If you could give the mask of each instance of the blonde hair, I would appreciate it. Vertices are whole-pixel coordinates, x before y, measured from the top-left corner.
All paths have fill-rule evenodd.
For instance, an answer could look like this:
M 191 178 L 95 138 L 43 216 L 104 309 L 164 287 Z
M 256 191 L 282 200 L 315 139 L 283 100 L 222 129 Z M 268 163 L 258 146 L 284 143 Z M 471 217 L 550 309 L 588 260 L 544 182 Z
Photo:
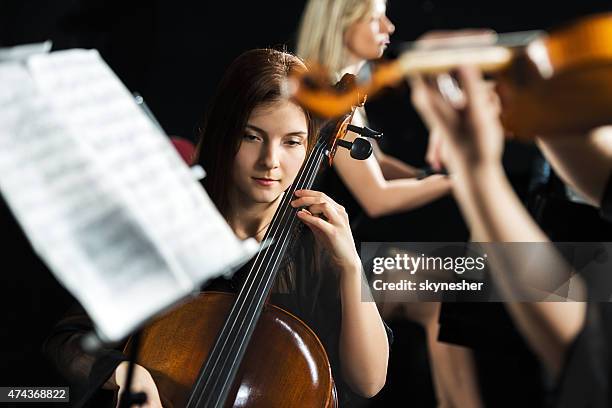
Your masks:
M 347 29 L 354 23 L 368 16 L 373 11 L 374 0 L 308 0 L 300 25 L 297 46 L 297 55 L 307 62 L 314 62 L 325 66 L 333 73 L 340 71 L 346 62 L 347 58 L 347 52 L 344 42 L 344 35 Z

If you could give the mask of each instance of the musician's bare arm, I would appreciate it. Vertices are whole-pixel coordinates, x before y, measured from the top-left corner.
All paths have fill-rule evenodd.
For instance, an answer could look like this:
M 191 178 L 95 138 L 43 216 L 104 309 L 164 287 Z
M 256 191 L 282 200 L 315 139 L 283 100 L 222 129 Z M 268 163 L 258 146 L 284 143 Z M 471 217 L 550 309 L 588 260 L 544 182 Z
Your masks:
M 597 128 L 587 135 L 543 136 L 538 138 L 538 144 L 541 149 L 559 176 L 568 184 L 580 193 L 594 205 L 599 206 L 601 202 L 605 187 L 612 171 L 612 126 Z
M 501 162 L 504 140 L 503 130 L 499 121 L 499 113 L 489 101 L 490 91 L 482 79 L 480 72 L 474 68 L 462 67 L 458 77 L 466 99 L 453 101 L 443 97 L 432 85 L 421 78 L 414 79 L 413 86 L 421 97 L 414 99 L 415 105 L 428 124 L 442 132 L 446 149 L 445 164 L 455 179 L 454 195 L 471 230 L 473 242 L 548 242 L 547 238 L 530 216 L 514 192 L 504 172 Z M 545 364 L 554 372 L 559 372 L 565 357 L 565 352 L 584 324 L 586 304 L 577 302 L 563 303 L 530 303 L 508 302 L 508 308 L 523 335 Z M 502 287 L 508 282 L 509 274 L 519 272 L 512 268 L 501 270 L 493 268 L 493 276 Z M 550 259 L 561 263 L 555 251 L 549 251 Z M 512 259 L 505 259 L 509 265 L 513 266 Z
M 339 341 L 341 366 L 345 380 L 355 392 L 365 397 L 375 396 L 385 384 L 389 352 L 387 334 L 375 303 L 363 301 L 362 285 L 364 285 L 361 262 L 357 253 L 350 228 L 348 217 L 344 208 L 322 193 L 309 190 L 300 190 L 295 194 L 298 198 L 291 203 L 295 207 L 307 207 L 308 210 L 299 211 L 298 216 L 312 231 L 321 246 L 328 249 L 332 264 L 340 273 L 339 279 L 342 308 L 342 324 Z

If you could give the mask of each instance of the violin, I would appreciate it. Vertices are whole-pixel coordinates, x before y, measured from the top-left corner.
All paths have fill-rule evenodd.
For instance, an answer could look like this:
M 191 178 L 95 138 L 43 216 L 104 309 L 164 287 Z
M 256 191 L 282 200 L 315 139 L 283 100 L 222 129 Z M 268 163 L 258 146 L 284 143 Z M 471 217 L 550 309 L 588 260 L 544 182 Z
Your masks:
M 461 64 L 475 65 L 495 80 L 502 107 L 500 119 L 508 134 L 518 137 L 533 137 L 539 134 L 579 133 L 583 134 L 595 127 L 610 124 L 612 117 L 612 13 L 588 16 L 549 32 L 527 36 L 523 33 L 514 33 L 495 35 L 493 41 L 473 44 L 465 38 L 447 42 L 444 48 L 422 46 L 427 44 L 427 40 L 420 41 L 392 62 L 381 64 L 374 70 L 369 80 L 357 84 L 352 89 L 342 92 L 325 85 L 325 74 L 318 68 L 298 76 L 292 97 L 303 106 L 322 116 L 333 117 L 347 111 L 353 103 L 366 94 L 373 95 L 384 87 L 394 85 L 406 77 L 419 74 L 434 75 L 447 73 Z
M 312 330 L 295 316 L 267 301 L 290 240 L 299 224 L 296 215 L 297 210 L 290 205 L 296 190 L 311 188 L 324 157 L 329 156 L 330 164 L 338 147 L 350 148 L 352 158 L 363 160 L 371 155 L 372 147 L 366 139 L 358 138 L 352 143 L 344 139 L 355 109 L 349 113 L 328 121 L 322 126 L 315 145 L 307 157 L 293 183 L 285 193 L 264 238 L 270 245 L 258 253 L 238 294 L 215 292 L 203 292 L 195 299 L 170 312 L 144 329 L 140 336 L 140 349 L 136 362 L 149 370 L 157 385 L 164 407 L 317 407 L 336 407 L 338 402 L 329 361 L 323 346 Z M 346 86 L 352 79 L 346 76 L 337 86 Z

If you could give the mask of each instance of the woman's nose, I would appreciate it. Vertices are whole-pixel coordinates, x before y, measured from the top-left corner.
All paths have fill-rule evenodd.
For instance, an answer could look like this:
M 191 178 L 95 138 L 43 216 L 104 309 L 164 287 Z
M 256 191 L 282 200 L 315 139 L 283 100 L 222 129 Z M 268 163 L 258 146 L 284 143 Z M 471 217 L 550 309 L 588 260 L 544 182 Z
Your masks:
M 279 166 L 279 155 L 278 148 L 270 144 L 263 146 L 260 156 L 260 163 L 265 167 L 269 169 L 275 168 Z
M 384 23 L 385 31 L 390 34 L 394 34 L 393 33 L 395 30 L 395 26 L 387 16 L 384 16 Z

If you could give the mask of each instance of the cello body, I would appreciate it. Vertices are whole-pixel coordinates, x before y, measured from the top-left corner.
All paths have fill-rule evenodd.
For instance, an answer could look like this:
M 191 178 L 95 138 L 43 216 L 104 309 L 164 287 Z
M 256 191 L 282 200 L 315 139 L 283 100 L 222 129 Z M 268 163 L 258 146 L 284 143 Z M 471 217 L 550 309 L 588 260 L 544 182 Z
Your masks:
M 225 407 L 337 407 L 336 393 L 329 362 L 324 347 L 311 329 L 299 319 L 283 309 L 267 303 L 260 317 L 226 402 Z M 165 408 L 186 406 L 191 390 L 236 298 L 235 294 L 220 292 L 203 292 L 198 297 L 156 320 L 142 332 L 137 363 L 147 368 L 154 378 Z

